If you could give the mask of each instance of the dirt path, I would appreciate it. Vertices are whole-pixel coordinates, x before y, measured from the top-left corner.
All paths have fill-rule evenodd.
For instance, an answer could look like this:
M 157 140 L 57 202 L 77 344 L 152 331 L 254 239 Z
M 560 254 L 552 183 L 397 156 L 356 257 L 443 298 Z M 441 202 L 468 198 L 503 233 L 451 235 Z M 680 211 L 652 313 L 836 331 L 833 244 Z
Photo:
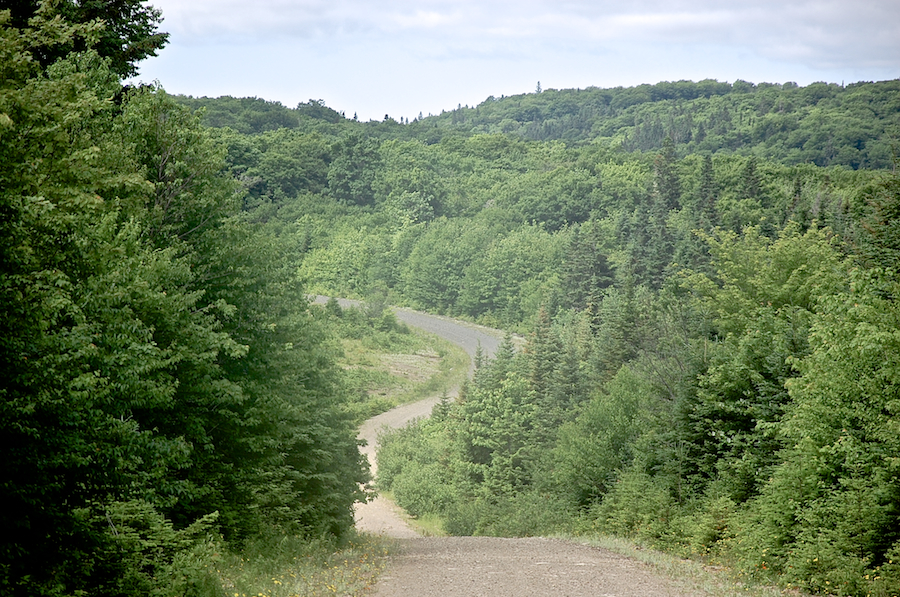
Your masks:
M 460 346 L 474 359 L 479 346 L 486 357 L 492 357 L 500 344 L 502 332 L 475 325 L 405 309 L 394 309 L 398 319 L 410 325 L 435 334 Z M 442 396 L 436 396 L 417 402 L 400 406 L 366 421 L 360 428 L 358 437 L 368 443 L 362 450 L 369 459 L 373 476 L 377 470 L 375 455 L 378 432 L 384 428 L 398 428 L 417 418 L 428 417 Z M 358 530 L 400 539 L 419 537 L 403 519 L 400 509 L 393 503 L 379 496 L 374 501 L 356 505 L 356 526 Z M 459 388 L 454 388 L 447 394 L 452 400 L 457 397 Z M 354 305 L 349 300 L 341 306 Z
M 538 538 L 443 537 L 406 539 L 401 542 L 401 550 L 377 584 L 375 597 L 545 597 L 549 596 L 590 597 L 686 597 L 693 594 L 674 586 L 672 581 L 656 574 L 646 565 L 608 551 L 559 540 Z
M 363 504 L 357 504 L 355 512 L 357 530 L 402 539 L 415 538 L 419 536 L 403 519 L 397 506 L 380 496 L 373 501 Z M 433 407 L 439 400 L 439 396 L 398 407 L 368 420 L 360 427 L 358 438 L 366 440 L 367 445 L 360 450 L 368 457 L 373 477 L 377 470 L 375 455 L 378 431 L 385 427 L 392 428 L 402 427 L 412 420 L 429 416 Z M 456 396 L 458 389 L 453 389 L 452 398 Z
M 375 597 L 534 597 L 557 596 L 580 597 L 685 597 L 699 594 L 681 589 L 646 565 L 608 551 L 561 540 L 538 538 L 445 537 L 437 538 L 420 537 L 405 522 L 399 508 L 383 498 L 358 506 L 356 513 L 357 529 L 397 539 L 400 548 L 375 588 Z M 461 346 L 474 358 L 479 343 L 485 356 L 493 356 L 503 332 L 403 309 L 395 309 L 398 318 L 410 325 L 425 329 Z M 359 437 L 369 442 L 364 450 L 375 472 L 375 452 L 379 429 L 400 427 L 417 418 L 427 417 L 440 398 L 436 397 L 396 408 L 371 419 L 360 427 Z

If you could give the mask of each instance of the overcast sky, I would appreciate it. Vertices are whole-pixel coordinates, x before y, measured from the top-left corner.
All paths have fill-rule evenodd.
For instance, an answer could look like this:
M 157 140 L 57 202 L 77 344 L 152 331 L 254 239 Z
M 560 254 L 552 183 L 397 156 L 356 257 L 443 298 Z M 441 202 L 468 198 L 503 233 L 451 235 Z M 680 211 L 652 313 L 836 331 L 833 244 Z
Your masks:
M 158 56 L 141 63 L 140 81 L 158 80 L 168 92 L 199 96 L 255 96 L 293 106 L 311 99 L 321 99 L 332 108 L 363 120 L 408 117 L 480 103 L 488 97 L 533 92 L 539 82 L 544 89 L 629 86 L 662 81 L 714 79 L 731 82 L 739 78 L 752 82 L 846 82 L 900 78 L 900 0 L 847 0 L 825 1 L 759 0 L 753 2 L 720 0 L 480 0 L 150 0 L 163 14 L 162 30 L 170 32 L 170 43 Z

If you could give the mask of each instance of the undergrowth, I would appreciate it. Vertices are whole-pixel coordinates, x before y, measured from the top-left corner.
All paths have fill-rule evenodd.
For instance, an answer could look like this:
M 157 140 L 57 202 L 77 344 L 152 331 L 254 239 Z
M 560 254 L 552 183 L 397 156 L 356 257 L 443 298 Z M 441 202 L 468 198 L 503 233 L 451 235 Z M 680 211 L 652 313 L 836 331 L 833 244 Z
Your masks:
M 364 304 L 360 307 L 342 308 L 335 302 L 329 302 L 323 308 L 326 324 L 341 341 L 342 357 L 338 360 L 344 371 L 343 377 L 348 408 L 356 421 L 360 422 L 397 406 L 449 391 L 463 382 L 468 371 L 469 358 L 463 349 L 432 334 L 408 327 L 405 323 L 398 321 L 393 312 L 386 308 Z
M 216 566 L 226 597 L 297 597 L 331 595 L 352 596 L 363 595 L 373 586 L 391 551 L 390 543 L 383 538 L 367 535 L 358 535 L 342 546 L 336 546 L 328 540 L 314 541 L 296 536 L 283 535 L 256 539 L 238 553 L 224 555 Z

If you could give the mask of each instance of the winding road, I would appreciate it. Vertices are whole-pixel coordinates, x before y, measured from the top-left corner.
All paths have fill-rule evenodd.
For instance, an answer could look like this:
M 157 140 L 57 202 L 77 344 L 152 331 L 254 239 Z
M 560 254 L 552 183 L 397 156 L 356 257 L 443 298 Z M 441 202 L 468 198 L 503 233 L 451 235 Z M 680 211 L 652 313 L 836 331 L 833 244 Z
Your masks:
M 393 308 L 397 318 L 409 325 L 434 334 L 462 347 L 473 361 L 479 346 L 486 357 L 492 357 L 499 346 L 503 332 L 443 317 L 431 315 L 407 309 Z M 360 428 L 358 438 L 367 441 L 362 450 L 369 460 L 373 477 L 378 469 L 375 456 L 379 431 L 384 428 L 400 428 L 415 419 L 430 416 L 432 410 L 442 396 L 436 395 L 423 400 L 400 406 L 367 420 Z M 380 496 L 365 504 L 357 504 L 356 515 L 356 525 L 358 530 L 400 539 L 410 539 L 420 537 L 404 521 L 397 506 Z M 458 386 L 448 391 L 448 397 L 455 400 L 459 390 Z M 358 303 L 347 301 L 341 306 L 351 306 Z
M 443 537 L 421 537 L 407 525 L 397 507 L 380 496 L 372 502 L 358 505 L 356 516 L 359 531 L 381 535 L 398 540 L 398 551 L 375 587 L 375 597 L 537 597 L 556 596 L 579 597 L 684 597 L 706 594 L 676 586 L 673 581 L 656 573 L 647 565 L 609 551 L 567 541 L 542 538 Z M 397 317 L 408 324 L 435 334 L 464 348 L 471 359 L 480 345 L 485 356 L 492 357 L 500 343 L 503 332 L 447 318 L 396 308 Z M 368 420 L 360 427 L 359 438 L 369 442 L 364 449 L 374 469 L 378 430 L 403 426 L 413 419 L 429 416 L 440 395 L 428 399 L 399 407 Z M 341 306 L 356 306 L 359 302 L 341 300 Z M 316 302 L 325 302 L 326 297 L 316 297 Z

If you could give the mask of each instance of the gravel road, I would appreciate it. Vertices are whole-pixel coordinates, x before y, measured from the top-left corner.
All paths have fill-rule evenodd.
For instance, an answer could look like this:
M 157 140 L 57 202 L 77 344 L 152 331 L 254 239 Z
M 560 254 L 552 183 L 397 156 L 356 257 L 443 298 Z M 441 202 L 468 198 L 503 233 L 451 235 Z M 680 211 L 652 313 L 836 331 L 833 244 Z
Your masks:
M 377 597 L 540 597 L 553 596 L 586 597 L 687 597 L 693 593 L 684 592 L 671 581 L 655 573 L 647 565 L 608 551 L 555 539 L 531 538 L 445 537 L 406 539 L 401 542 L 401 551 L 378 582 L 375 591 Z
M 608 551 L 561 540 L 538 538 L 443 537 L 435 538 L 421 537 L 406 524 L 400 511 L 394 504 L 380 497 L 373 502 L 359 505 L 356 512 L 357 528 L 361 531 L 398 539 L 398 551 L 375 587 L 375 597 L 535 597 L 554 596 L 577 597 L 686 597 L 697 594 L 674 586 L 671 580 L 656 574 L 649 566 Z M 484 355 L 491 357 L 498 348 L 503 332 L 405 309 L 395 309 L 398 319 L 458 344 L 473 358 L 480 342 Z M 375 452 L 379 429 L 400 427 L 414 419 L 428 416 L 440 397 L 435 397 L 399 407 L 368 420 L 360 428 L 359 437 L 369 443 L 364 449 L 375 471 Z M 342 306 L 354 306 L 360 303 L 341 299 Z M 317 297 L 316 302 L 324 302 L 327 297 Z
M 407 309 L 394 308 L 398 319 L 408 324 L 439 336 L 462 347 L 472 360 L 480 346 L 485 357 L 493 357 L 500 343 L 504 332 L 443 317 L 430 315 Z M 368 457 L 373 475 L 378 471 L 375 454 L 379 432 L 384 428 L 400 428 L 415 419 L 430 416 L 433 408 L 441 398 L 440 394 L 424 400 L 400 406 L 367 420 L 360 428 L 358 438 L 367 441 L 362 451 Z M 358 530 L 400 539 L 416 538 L 420 536 L 406 524 L 398 507 L 379 495 L 374 501 L 356 505 L 356 525 Z M 358 302 L 341 299 L 341 307 L 358 306 Z M 459 387 L 448 390 L 448 398 L 456 399 Z M 325 297 L 317 297 L 317 302 L 324 302 Z

